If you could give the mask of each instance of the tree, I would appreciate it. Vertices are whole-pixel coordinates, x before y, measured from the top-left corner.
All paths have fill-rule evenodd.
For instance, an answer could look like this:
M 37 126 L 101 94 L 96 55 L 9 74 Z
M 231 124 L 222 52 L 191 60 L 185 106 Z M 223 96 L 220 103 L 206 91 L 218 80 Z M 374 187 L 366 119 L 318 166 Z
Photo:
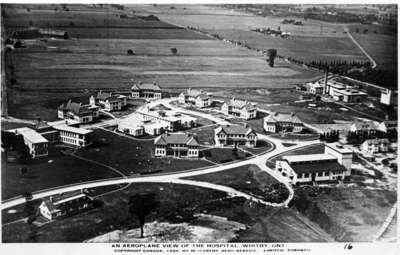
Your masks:
M 129 205 L 129 211 L 132 216 L 136 216 L 138 218 L 141 232 L 140 237 L 142 238 L 144 237 L 144 233 L 143 229 L 145 222 L 145 220 L 146 216 L 156 209 L 159 205 L 159 203 L 155 198 L 155 194 L 151 193 L 147 194 L 138 194 L 134 195 L 129 198 L 128 207 Z
M 270 67 L 273 67 L 274 65 L 274 59 L 276 58 L 277 54 L 277 50 L 275 49 L 268 49 L 267 52 L 268 60 L 267 60 L 269 64 Z
M 132 49 L 128 49 L 127 52 L 128 55 L 135 55 Z
M 172 54 L 176 55 L 178 51 L 177 48 L 172 48 L 170 49 L 172 53 Z

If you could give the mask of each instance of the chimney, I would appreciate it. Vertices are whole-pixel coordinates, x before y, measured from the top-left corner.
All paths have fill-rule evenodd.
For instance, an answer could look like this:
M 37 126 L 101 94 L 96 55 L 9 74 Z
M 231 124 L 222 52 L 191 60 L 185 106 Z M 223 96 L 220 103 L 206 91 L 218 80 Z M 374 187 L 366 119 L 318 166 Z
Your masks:
M 290 114 L 293 118 L 294 114 L 292 111 Z
M 142 85 L 144 83 L 141 81 L 139 81 L 139 85 Z
M 278 116 L 278 112 L 276 112 L 272 115 L 274 116 Z
M 154 80 L 153 83 L 153 85 L 156 85 L 157 84 Z

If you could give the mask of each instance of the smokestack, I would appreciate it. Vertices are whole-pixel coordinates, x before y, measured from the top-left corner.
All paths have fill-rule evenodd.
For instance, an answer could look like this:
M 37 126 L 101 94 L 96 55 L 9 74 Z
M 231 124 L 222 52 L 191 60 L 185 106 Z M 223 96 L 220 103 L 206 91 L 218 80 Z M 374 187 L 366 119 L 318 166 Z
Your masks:
M 324 93 L 327 94 L 328 94 L 328 86 L 327 84 L 328 80 L 328 76 L 329 68 L 327 65 L 325 72 L 325 78 L 324 89 Z

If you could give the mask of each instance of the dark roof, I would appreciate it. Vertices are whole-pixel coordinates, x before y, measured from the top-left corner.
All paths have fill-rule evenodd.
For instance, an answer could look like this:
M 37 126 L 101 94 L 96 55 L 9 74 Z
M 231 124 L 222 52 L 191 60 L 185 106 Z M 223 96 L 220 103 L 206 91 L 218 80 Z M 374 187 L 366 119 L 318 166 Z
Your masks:
M 59 106 L 59 109 L 66 110 L 67 110 L 75 114 L 79 115 L 80 113 L 89 112 L 90 112 L 89 107 L 89 105 L 82 105 L 82 103 L 80 103 L 72 102 L 71 98 L 65 105 L 64 103 Z
M 265 122 L 269 123 L 282 122 L 288 122 L 300 124 L 302 123 L 300 119 L 293 113 L 283 113 L 276 112 L 272 113 L 265 118 Z
M 196 146 L 199 145 L 196 139 L 191 135 L 186 134 L 182 133 L 174 133 L 172 134 L 163 134 L 161 135 L 157 138 L 156 139 L 154 143 L 156 145 L 179 144 L 183 144 L 192 146 Z
M 135 84 L 131 87 L 131 90 L 148 90 L 161 91 L 161 89 L 159 85 L 158 86 L 155 82 L 153 83 L 143 83 L 145 84 L 141 83 Z
M 236 134 L 247 135 L 251 133 L 255 133 L 251 128 L 240 125 L 231 125 L 227 126 L 221 126 L 216 129 L 215 132 L 217 134 L 221 132 L 225 132 L 227 134 Z
M 342 165 L 341 165 L 336 161 L 321 161 L 317 162 L 313 162 L 309 163 L 309 162 L 294 163 L 290 164 L 291 168 L 298 174 L 307 173 L 313 173 L 331 171 L 346 171 L 347 169 Z
M 96 96 L 96 99 L 102 100 L 106 100 L 110 98 L 111 96 L 112 98 L 112 94 L 111 92 L 107 92 L 99 91 Z

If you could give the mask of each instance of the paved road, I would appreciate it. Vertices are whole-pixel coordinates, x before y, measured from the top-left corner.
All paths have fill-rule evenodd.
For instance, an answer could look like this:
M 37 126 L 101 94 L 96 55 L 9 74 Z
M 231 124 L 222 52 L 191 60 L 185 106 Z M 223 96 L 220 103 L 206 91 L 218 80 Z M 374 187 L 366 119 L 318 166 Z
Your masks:
M 284 178 L 279 175 L 273 170 L 265 166 L 266 160 L 286 151 L 295 150 L 305 146 L 319 143 L 319 141 L 311 141 L 303 142 L 288 148 L 283 146 L 280 140 L 274 139 L 270 139 L 275 145 L 275 150 L 254 156 L 244 160 L 197 169 L 179 172 L 158 174 L 147 176 L 133 176 L 100 180 L 51 188 L 33 193 L 33 199 L 38 199 L 61 193 L 69 192 L 82 189 L 87 189 L 111 185 L 133 183 L 144 183 L 148 182 L 157 183 L 172 183 L 183 184 L 182 178 L 205 174 L 213 173 L 250 164 L 256 164 L 263 170 L 267 172 L 287 186 L 291 194 L 288 200 L 278 206 L 283 206 L 288 204 L 293 196 L 293 190 Z M 225 186 L 208 183 L 198 183 L 192 182 L 193 185 L 215 189 L 239 196 L 244 196 L 244 193 Z M 2 210 L 21 204 L 25 203 L 25 199 L 22 197 L 15 197 L 2 202 L 1 209 Z

